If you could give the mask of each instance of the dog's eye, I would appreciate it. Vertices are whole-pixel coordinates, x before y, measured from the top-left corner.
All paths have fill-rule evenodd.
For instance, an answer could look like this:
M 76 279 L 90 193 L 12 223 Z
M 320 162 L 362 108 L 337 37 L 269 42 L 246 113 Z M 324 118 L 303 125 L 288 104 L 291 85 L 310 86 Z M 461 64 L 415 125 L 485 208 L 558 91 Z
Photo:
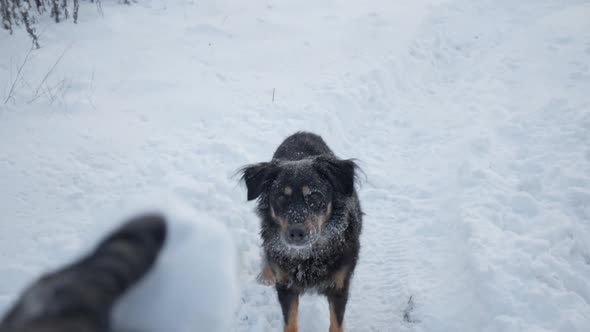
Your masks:
M 317 192 L 313 192 L 307 196 L 307 204 L 312 208 L 320 208 L 323 204 L 323 196 L 321 193 Z
M 284 204 L 289 200 L 290 196 L 283 194 L 279 194 L 276 199 L 279 204 Z

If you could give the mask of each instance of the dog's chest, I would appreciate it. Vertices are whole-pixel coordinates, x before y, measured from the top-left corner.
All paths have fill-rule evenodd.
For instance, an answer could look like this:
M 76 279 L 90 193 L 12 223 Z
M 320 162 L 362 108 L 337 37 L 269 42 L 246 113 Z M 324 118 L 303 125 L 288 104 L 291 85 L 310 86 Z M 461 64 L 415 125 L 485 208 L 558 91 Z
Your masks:
M 288 284 L 305 289 L 316 288 L 321 288 L 331 281 L 335 267 L 327 261 L 321 260 L 306 260 L 304 261 L 297 261 L 283 262 L 281 267 L 286 274 Z

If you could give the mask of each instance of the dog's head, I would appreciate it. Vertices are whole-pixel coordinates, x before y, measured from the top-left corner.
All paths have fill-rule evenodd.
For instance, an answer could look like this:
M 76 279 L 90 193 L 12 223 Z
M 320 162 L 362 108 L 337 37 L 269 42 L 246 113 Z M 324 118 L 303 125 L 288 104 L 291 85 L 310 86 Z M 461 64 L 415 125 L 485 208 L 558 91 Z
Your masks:
M 320 238 L 325 225 L 332 215 L 334 204 L 353 195 L 356 165 L 352 160 L 340 160 L 327 155 L 296 161 L 280 161 L 264 162 L 242 168 L 243 178 L 248 190 L 248 201 L 261 197 L 268 206 L 268 210 L 271 218 L 279 227 L 281 234 L 281 238 L 288 246 L 303 246 L 312 244 Z

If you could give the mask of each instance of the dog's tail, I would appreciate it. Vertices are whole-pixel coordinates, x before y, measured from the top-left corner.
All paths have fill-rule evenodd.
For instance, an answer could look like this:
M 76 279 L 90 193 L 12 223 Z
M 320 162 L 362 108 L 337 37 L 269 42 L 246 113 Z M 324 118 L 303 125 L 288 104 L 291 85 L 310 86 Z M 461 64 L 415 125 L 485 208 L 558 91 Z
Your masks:
M 9 331 L 18 331 L 103 332 L 108 330 L 111 310 L 116 300 L 143 277 L 151 268 L 163 246 L 167 231 L 165 219 L 157 213 L 135 217 L 109 235 L 99 243 L 93 252 L 70 265 L 44 276 L 26 290 L 14 307 L 8 313 L 0 324 L 0 332 Z

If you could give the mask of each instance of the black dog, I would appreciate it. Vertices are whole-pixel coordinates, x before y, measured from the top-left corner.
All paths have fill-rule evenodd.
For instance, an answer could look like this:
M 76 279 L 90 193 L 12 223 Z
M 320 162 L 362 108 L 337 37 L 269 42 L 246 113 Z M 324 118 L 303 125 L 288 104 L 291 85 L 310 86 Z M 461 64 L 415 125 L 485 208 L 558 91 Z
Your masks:
M 15 305 L 0 322 L 0 332 L 108 332 L 110 328 L 110 312 L 116 300 L 141 279 L 152 267 L 164 243 L 166 235 L 166 224 L 163 217 L 156 215 L 143 215 L 130 221 L 103 240 L 92 253 L 76 262 L 57 271 L 44 276 L 25 291 Z
M 358 166 L 351 160 L 342 160 L 337 158 L 320 136 L 310 133 L 298 132 L 285 140 L 278 148 L 271 161 L 243 167 L 242 178 L 248 188 L 248 200 L 258 199 L 257 212 L 262 221 L 261 231 L 266 263 L 261 274 L 262 278 L 275 284 L 285 323 L 284 331 L 297 331 L 297 311 L 299 295 L 308 290 L 316 290 L 328 298 L 330 310 L 330 331 L 341 331 L 351 278 L 358 259 L 362 212 L 355 188 L 355 173 Z

